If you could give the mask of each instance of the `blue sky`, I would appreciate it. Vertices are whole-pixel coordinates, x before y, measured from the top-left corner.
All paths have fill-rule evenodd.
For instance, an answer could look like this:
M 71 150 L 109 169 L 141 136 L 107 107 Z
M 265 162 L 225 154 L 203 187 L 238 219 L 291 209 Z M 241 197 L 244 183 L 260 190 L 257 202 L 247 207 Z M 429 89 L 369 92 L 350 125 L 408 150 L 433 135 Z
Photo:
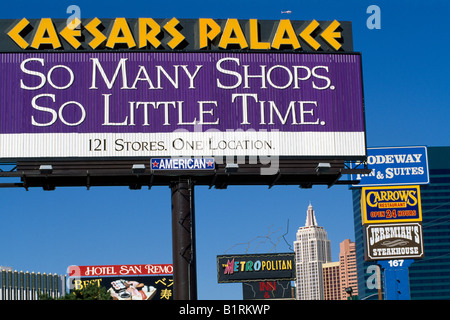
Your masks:
M 156 18 L 228 18 L 249 19 L 336 20 L 352 22 L 354 50 L 362 53 L 367 137 L 368 147 L 387 146 L 449 146 L 450 97 L 449 28 L 447 19 L 450 12 L 450 4 L 446 0 L 404 1 L 259 1 L 256 6 L 254 1 L 182 1 L 156 2 L 127 0 L 129 1 L 12 1 L 2 4 L 0 19 L 33 18 L 67 18 L 66 8 L 75 3 L 81 8 L 81 18 L 96 17 L 105 18 L 124 17 L 135 18 L 145 16 Z M 54 191 L 45 192 L 40 189 L 0 189 L 0 265 L 10 266 L 17 270 L 64 274 L 69 265 L 90 265 L 172 263 L 170 188 L 162 187 L 132 191 L 127 188 L 97 187 L 88 191 L 84 188 L 58 188 Z M 346 186 L 299 188 L 295 186 L 278 186 L 271 189 L 267 187 L 229 187 L 226 191 L 196 187 L 196 214 L 198 293 L 199 299 L 242 299 L 242 288 L 241 284 L 218 284 L 216 274 L 216 255 L 221 254 L 280 252 L 290 251 L 297 229 L 305 223 L 307 206 L 311 202 L 316 212 L 318 224 L 325 228 L 332 243 L 333 260 L 337 261 L 340 242 L 348 238 L 354 241 L 354 230 L 351 193 Z M 366 22 L 370 15 L 366 13 L 367 6 L 377 4 L 381 10 L 381 29 L 367 29 Z M 282 10 L 291 10 L 291 15 L 281 15 Z

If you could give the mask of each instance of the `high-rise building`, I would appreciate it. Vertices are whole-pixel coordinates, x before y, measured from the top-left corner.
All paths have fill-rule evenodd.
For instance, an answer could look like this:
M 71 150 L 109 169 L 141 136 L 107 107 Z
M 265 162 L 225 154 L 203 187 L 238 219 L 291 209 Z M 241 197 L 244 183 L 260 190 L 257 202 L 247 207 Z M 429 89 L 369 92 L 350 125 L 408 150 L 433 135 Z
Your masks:
M 357 270 L 358 288 L 358 293 L 359 299 L 378 300 L 378 295 L 381 284 L 377 280 L 381 278 L 378 273 L 379 269 L 376 262 L 372 261 L 365 261 L 364 240 L 364 234 L 361 219 L 361 203 L 360 205 L 361 191 L 359 187 L 352 190 L 353 204 L 355 239 L 355 246 Z M 372 278 L 375 281 L 371 281 Z
M 324 293 L 324 300 L 341 300 L 341 287 L 340 280 L 341 282 L 340 267 L 340 262 L 330 262 L 328 263 L 324 263 L 322 266 Z
M 420 189 L 421 193 L 422 215 L 423 242 L 424 258 L 416 260 L 409 268 L 410 292 L 412 300 L 446 300 L 450 299 L 450 254 L 449 250 L 450 244 L 450 147 L 427 147 L 428 157 L 430 181 L 429 185 L 422 185 Z
M 307 216 L 305 226 L 298 229 L 294 243 L 294 247 L 296 266 L 296 298 L 299 300 L 324 300 L 323 285 L 323 281 L 322 264 L 331 262 L 331 249 L 330 242 L 327 238 L 327 234 L 323 227 L 318 226 L 312 205 L 310 204 L 307 210 Z
M 12 271 L 12 267 L 4 266 L 0 266 L 0 271 L 4 270 L 7 271 Z
M 450 299 L 450 254 L 448 249 L 450 244 L 450 147 L 427 147 L 430 181 L 429 185 L 420 185 L 421 194 L 423 241 L 424 258 L 415 260 L 409 268 L 410 296 L 412 300 L 445 300 Z M 378 284 L 373 281 L 376 277 L 374 266 L 376 262 L 364 262 L 364 247 L 363 230 L 361 224 L 360 195 L 362 191 L 358 188 L 352 189 L 355 232 L 355 236 L 358 276 L 358 287 L 360 299 L 378 299 Z
M 17 271 L 9 267 L 4 267 L 0 266 L 0 301 L 5 300 L 38 300 L 40 295 L 45 295 L 52 298 L 58 298 L 65 295 L 66 291 L 66 276 L 62 275 L 41 273 Z
M 346 301 L 348 294 L 346 291 L 347 288 L 351 288 L 354 296 L 358 295 L 358 282 L 357 277 L 356 258 L 355 243 L 350 241 L 350 239 L 346 239 L 340 243 L 339 263 L 340 265 L 340 277 L 341 299 Z

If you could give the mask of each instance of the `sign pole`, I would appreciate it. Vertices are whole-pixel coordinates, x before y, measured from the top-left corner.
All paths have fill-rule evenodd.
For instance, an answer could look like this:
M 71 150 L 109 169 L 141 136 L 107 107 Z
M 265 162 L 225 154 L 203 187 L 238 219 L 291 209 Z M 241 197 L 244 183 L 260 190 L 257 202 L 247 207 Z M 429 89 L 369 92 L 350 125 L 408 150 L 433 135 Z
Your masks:
M 392 260 L 378 261 L 378 263 L 384 270 L 385 292 L 385 300 L 410 300 L 409 273 L 409 266 L 415 261 L 412 259 L 408 259 L 404 260 Z
M 194 187 L 189 179 L 181 180 L 172 183 L 171 188 L 172 214 L 172 236 L 173 258 L 173 300 L 197 300 L 195 241 L 194 199 Z

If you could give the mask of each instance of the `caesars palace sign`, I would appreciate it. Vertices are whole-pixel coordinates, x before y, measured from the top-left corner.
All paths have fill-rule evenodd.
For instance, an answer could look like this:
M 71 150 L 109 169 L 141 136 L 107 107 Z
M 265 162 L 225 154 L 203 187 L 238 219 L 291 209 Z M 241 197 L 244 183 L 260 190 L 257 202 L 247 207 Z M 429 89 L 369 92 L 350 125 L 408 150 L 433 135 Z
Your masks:
M 24 19 L 0 21 L 0 63 L 1 67 L 0 82 L 3 91 L 0 100 L 0 159 L 148 157 L 193 156 L 207 157 L 232 156 L 326 157 L 363 160 L 366 154 L 361 55 L 352 51 L 351 22 L 319 21 L 208 19 L 194 19 L 188 20 L 140 18 L 92 19 L 67 21 L 62 19 Z
M 190 42 L 196 45 L 189 48 L 198 50 L 210 48 L 211 44 L 220 49 L 245 49 L 256 50 L 281 49 L 285 47 L 295 50 L 301 48 L 301 40 L 312 50 L 330 48 L 334 51 L 341 50 L 344 36 L 341 32 L 343 25 L 347 30 L 345 37 L 350 37 L 347 41 L 351 42 L 351 27 L 349 23 L 341 23 L 335 20 L 331 22 L 320 23 L 315 20 L 309 21 L 292 21 L 288 20 L 272 21 L 259 21 L 255 18 L 244 21 L 235 19 L 217 20 L 209 18 L 201 18 L 197 20 L 179 20 L 175 18 L 162 20 L 149 18 L 128 19 L 124 18 L 108 19 L 101 19 L 95 18 L 83 24 L 77 17 L 69 22 L 63 20 L 53 20 L 49 18 L 43 18 L 32 23 L 24 18 L 8 27 L 7 35 L 22 49 L 39 49 L 44 48 L 59 49 L 63 48 L 62 38 L 73 49 L 77 50 L 89 48 L 95 50 L 103 47 L 111 49 L 119 48 L 132 49 L 166 49 L 177 50 L 185 48 Z M 24 38 L 23 33 L 30 29 L 34 29 L 28 40 Z M 271 31 L 264 34 L 266 40 L 262 41 L 260 36 L 262 29 Z M 91 37 L 87 45 L 83 45 L 81 37 Z M 316 38 L 317 33 L 320 39 L 326 42 L 321 44 Z M 300 28 L 300 32 L 296 32 L 296 28 Z M 167 37 L 163 39 L 165 33 Z

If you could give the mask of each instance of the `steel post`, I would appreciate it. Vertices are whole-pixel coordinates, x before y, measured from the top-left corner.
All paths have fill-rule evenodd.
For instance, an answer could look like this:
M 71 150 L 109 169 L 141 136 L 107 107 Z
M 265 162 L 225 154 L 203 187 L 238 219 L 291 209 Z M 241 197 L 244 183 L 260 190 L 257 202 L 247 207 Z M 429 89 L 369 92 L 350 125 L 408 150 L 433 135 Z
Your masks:
M 194 186 L 189 179 L 177 181 L 172 183 L 171 188 L 172 214 L 172 236 L 173 258 L 173 300 L 197 300 L 197 290 L 195 244 L 194 196 Z

